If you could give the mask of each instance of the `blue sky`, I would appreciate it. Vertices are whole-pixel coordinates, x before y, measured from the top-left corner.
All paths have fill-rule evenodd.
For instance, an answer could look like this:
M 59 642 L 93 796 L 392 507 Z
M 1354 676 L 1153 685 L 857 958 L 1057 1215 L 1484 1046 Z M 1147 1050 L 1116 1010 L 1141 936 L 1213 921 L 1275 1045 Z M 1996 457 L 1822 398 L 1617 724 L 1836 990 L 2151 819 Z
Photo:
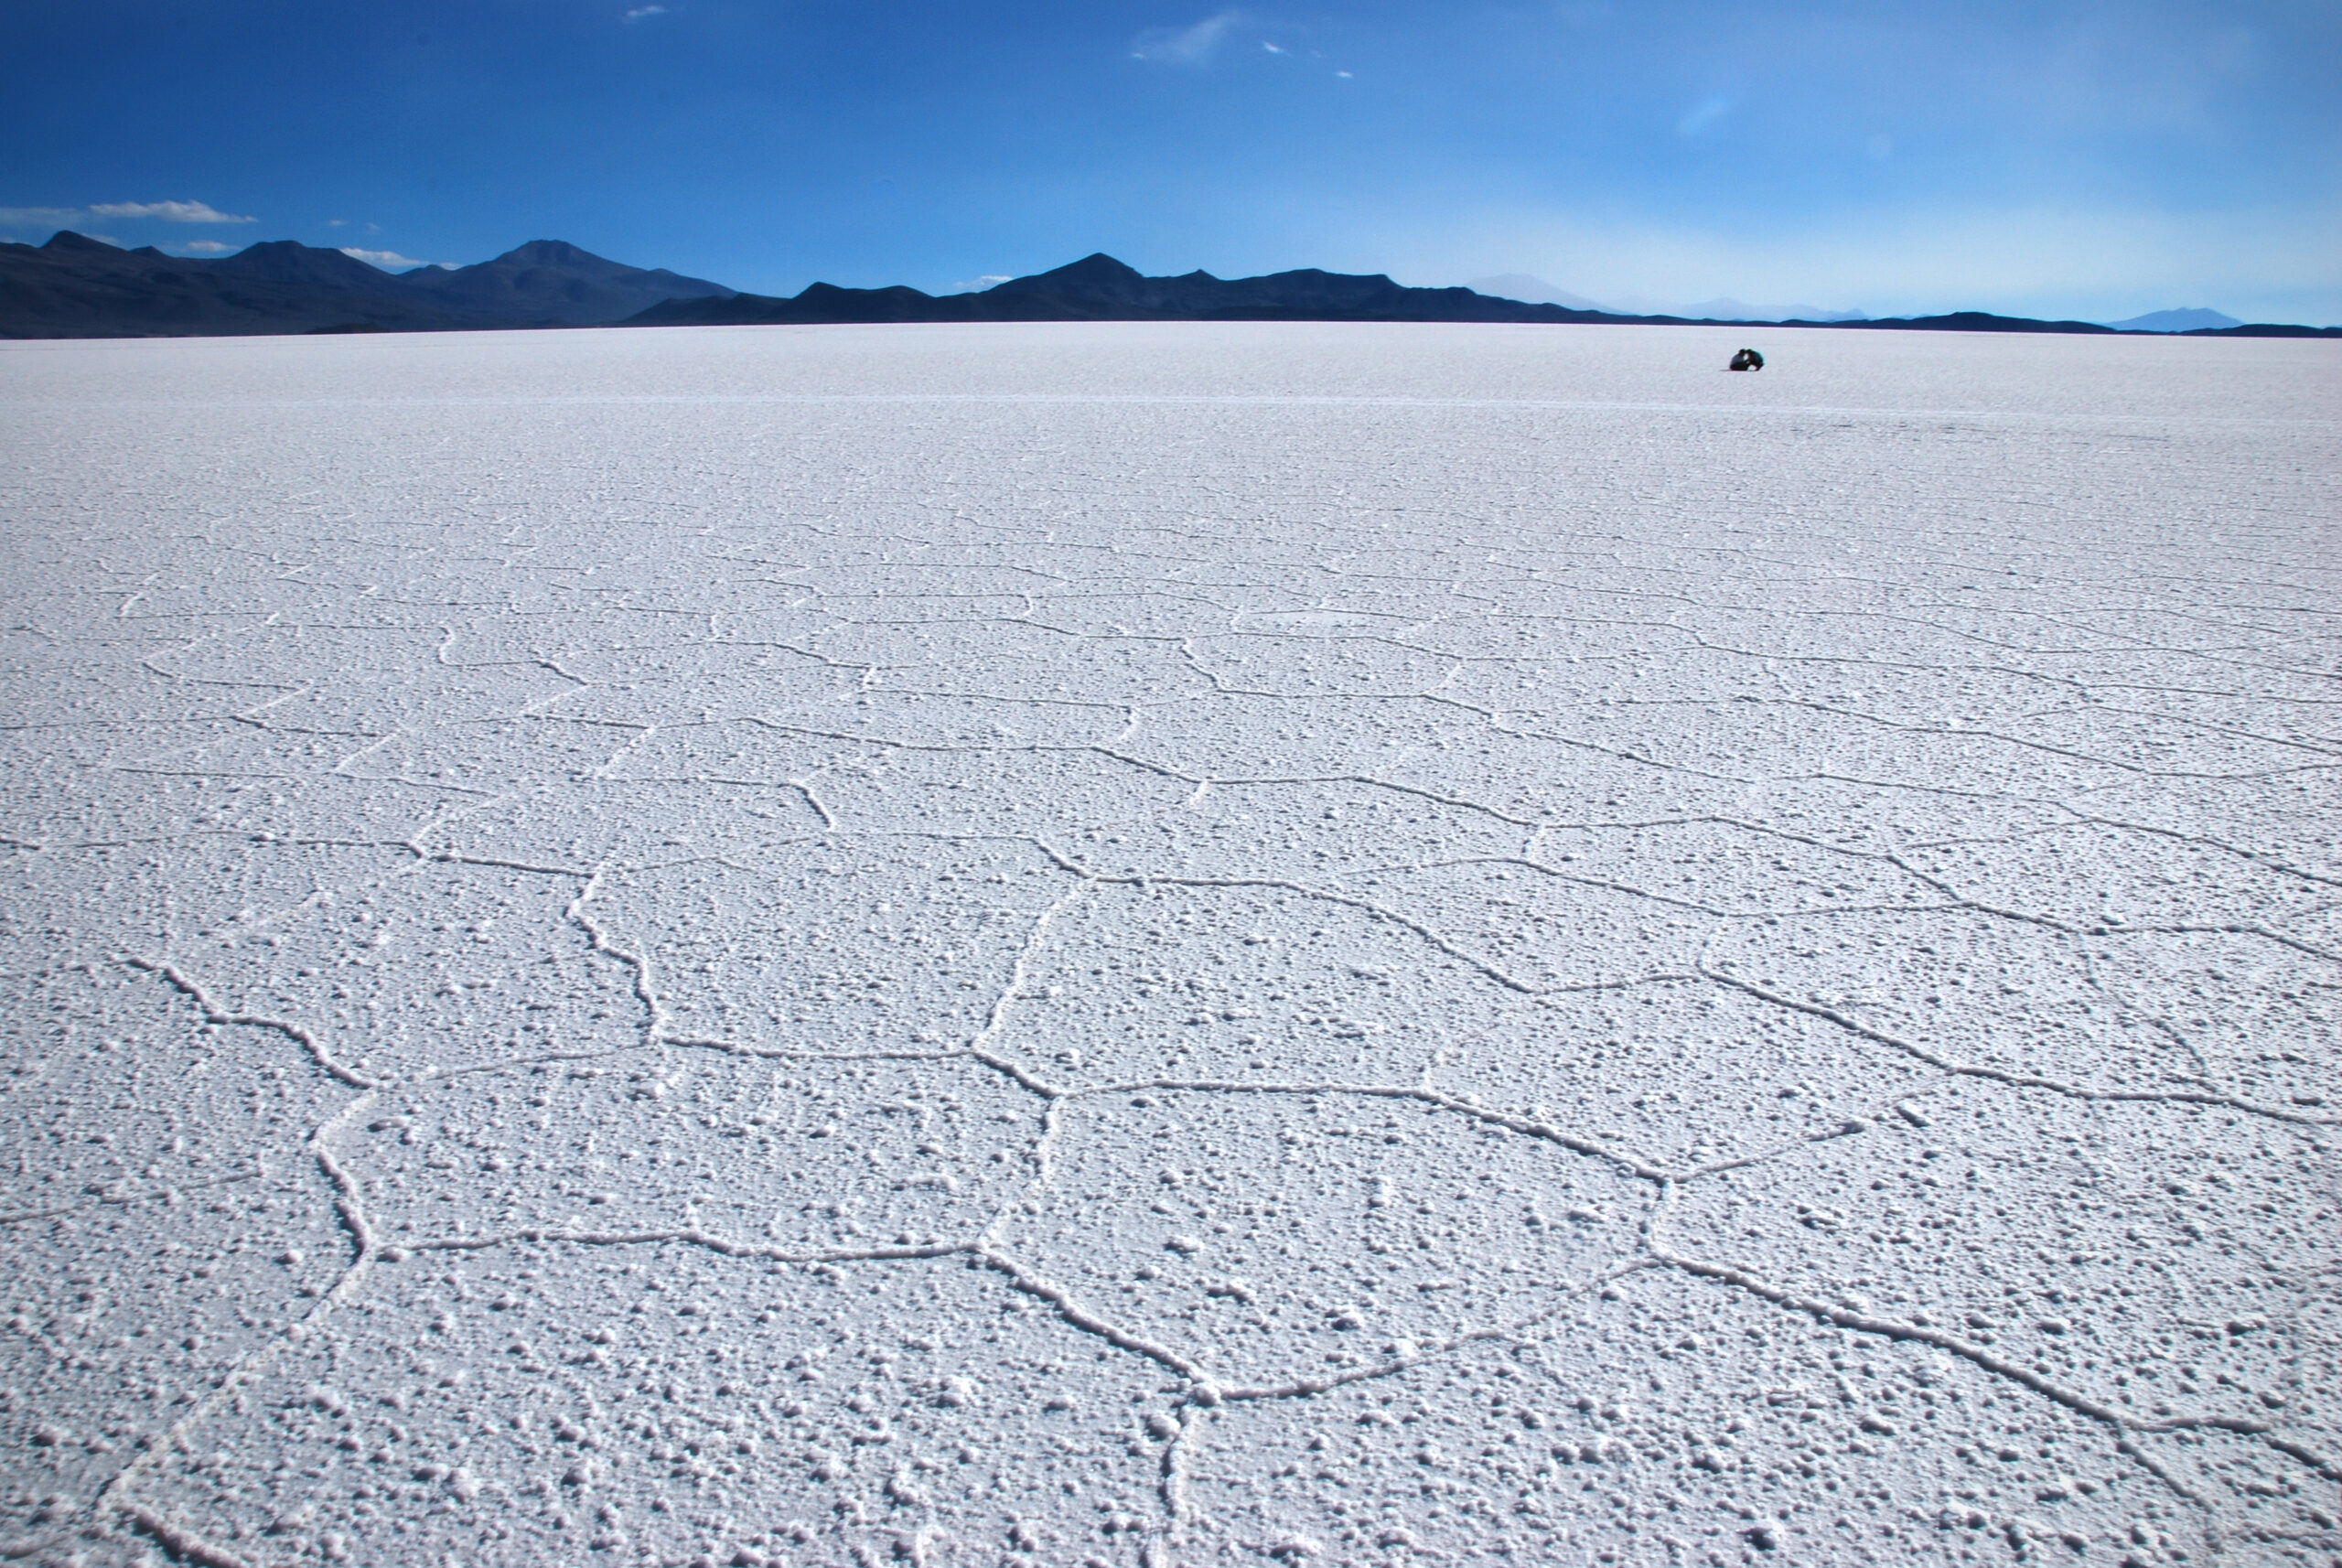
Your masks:
M 77 0 L 0 9 L 0 238 L 40 240 L 59 225 L 184 252 L 285 237 L 431 261 L 470 262 L 538 237 L 764 292 L 902 282 L 938 291 L 1106 250 L 1150 272 L 1252 273 L 1311 264 L 1437 285 L 1522 272 L 1604 302 L 1657 304 L 1717 297 L 1891 313 L 1968 306 L 2100 318 L 2203 304 L 2251 318 L 2342 322 L 2342 13 L 2332 0 L 2176 4 L 1731 5 L 1605 0 L 1295 5 L 815 3 L 811 0 Z

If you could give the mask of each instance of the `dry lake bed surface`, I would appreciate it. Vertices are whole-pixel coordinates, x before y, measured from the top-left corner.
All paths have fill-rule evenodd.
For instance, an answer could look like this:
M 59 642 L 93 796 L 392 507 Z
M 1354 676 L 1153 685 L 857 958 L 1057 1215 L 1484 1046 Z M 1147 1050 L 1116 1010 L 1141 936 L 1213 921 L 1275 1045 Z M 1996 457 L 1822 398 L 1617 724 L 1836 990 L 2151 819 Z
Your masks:
M 5 639 L 0 911 L 0 1553 L 34 1563 L 371 1564 L 2331 1563 L 2342 1560 L 2342 366 L 2330 344 L 1608 328 L 1047 324 L 0 345 L 0 585 Z

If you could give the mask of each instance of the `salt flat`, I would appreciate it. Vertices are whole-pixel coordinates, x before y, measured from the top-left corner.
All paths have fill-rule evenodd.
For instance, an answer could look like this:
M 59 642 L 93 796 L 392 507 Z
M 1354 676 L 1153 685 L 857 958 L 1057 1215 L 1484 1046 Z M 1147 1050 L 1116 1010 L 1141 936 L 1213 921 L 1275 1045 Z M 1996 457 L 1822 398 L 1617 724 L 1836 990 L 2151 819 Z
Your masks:
M 672 1563 L 2342 1562 L 2342 383 L 2331 344 L 1598 328 L 1042 325 L 0 345 L 0 527 L 6 630 L 0 1136 L 0 1552 L 37 1563 Z M 1743 340 L 1771 368 L 1721 372 Z

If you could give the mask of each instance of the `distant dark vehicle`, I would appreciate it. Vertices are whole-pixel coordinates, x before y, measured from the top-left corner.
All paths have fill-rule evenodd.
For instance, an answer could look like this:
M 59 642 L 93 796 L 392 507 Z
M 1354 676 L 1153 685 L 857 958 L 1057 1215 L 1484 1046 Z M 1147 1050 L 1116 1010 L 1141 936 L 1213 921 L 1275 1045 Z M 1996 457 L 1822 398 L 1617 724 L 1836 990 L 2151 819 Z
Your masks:
M 1766 363 L 1761 353 L 1752 348 L 1741 348 L 1731 359 L 1728 369 L 1733 371 L 1762 371 Z

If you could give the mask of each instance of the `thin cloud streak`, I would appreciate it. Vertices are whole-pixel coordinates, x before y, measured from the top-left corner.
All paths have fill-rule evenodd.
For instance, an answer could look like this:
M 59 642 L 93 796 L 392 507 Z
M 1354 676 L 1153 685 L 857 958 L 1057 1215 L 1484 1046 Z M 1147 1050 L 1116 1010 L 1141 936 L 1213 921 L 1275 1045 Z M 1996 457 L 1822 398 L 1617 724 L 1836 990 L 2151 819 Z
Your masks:
M 87 220 L 84 209 L 74 208 L 26 207 L 22 208 L 0 208 L 0 228 L 65 228 Z
M 133 202 L 93 204 L 88 211 L 102 217 L 123 219 L 155 219 L 174 222 L 216 224 L 243 224 L 257 221 L 253 216 L 222 213 L 203 201 L 166 200 L 147 203 Z
M 1194 67 L 1206 66 L 1223 40 L 1243 19 L 1241 12 L 1229 9 L 1182 29 L 1155 27 L 1140 33 L 1130 45 L 1133 59 Z
M 1696 136 L 1729 113 L 1734 106 L 1733 100 L 1721 96 L 1712 96 L 1694 108 L 1678 123 L 1677 134 L 1687 138 Z
M 257 221 L 253 216 L 224 213 L 201 201 L 169 201 L 99 203 L 84 207 L 37 207 L 0 208 L 0 229 L 85 229 L 94 219 L 128 220 L 151 220 L 178 223 L 214 224 L 244 224 Z

